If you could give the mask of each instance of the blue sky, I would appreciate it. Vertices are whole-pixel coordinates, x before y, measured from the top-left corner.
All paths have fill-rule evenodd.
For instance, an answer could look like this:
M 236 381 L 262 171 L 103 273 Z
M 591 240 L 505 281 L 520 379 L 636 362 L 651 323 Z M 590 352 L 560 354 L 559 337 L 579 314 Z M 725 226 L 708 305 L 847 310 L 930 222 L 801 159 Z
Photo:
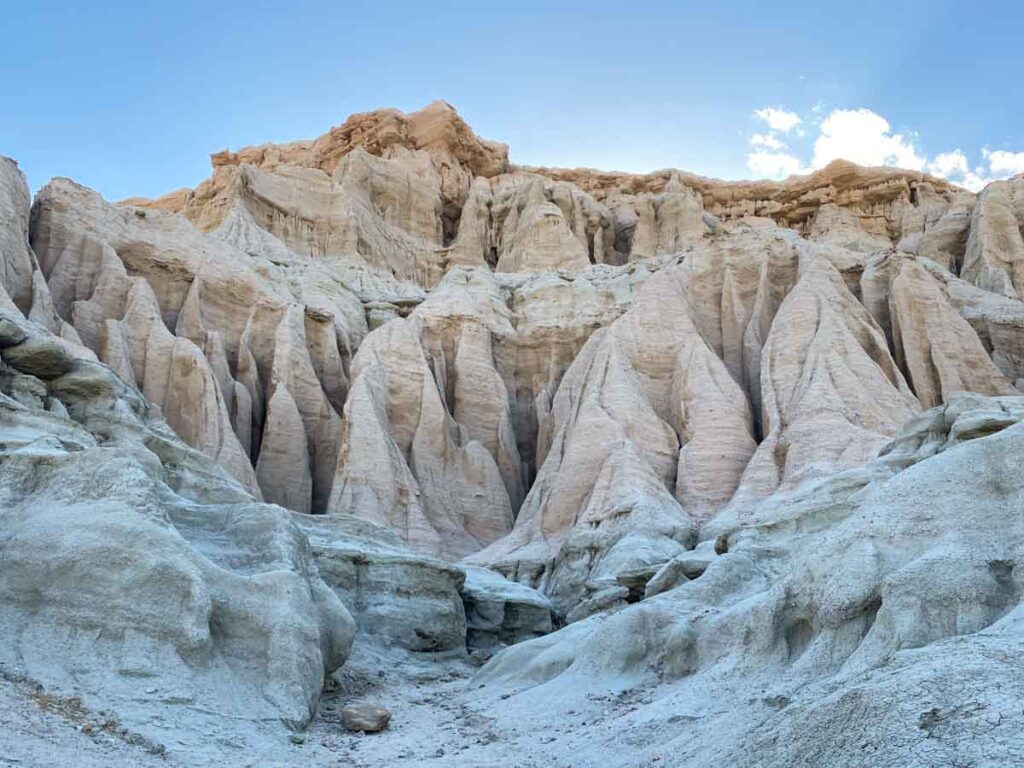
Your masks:
M 934 0 L 766 3 L 761 0 L 682 2 L 309 2 L 75 2 L 10 2 L 4 9 L 5 44 L 0 50 L 0 152 L 18 159 L 34 190 L 55 175 L 71 176 L 114 200 L 131 195 L 153 196 L 199 182 L 209 174 L 208 154 L 224 148 L 314 137 L 352 113 L 387 105 L 410 111 L 440 97 L 454 104 L 480 135 L 509 143 L 513 162 L 642 171 L 671 166 L 724 178 L 779 176 L 808 169 L 839 152 L 867 162 L 910 163 L 974 184 L 1024 168 L 1024 2 Z M 754 115 L 769 106 L 772 124 Z

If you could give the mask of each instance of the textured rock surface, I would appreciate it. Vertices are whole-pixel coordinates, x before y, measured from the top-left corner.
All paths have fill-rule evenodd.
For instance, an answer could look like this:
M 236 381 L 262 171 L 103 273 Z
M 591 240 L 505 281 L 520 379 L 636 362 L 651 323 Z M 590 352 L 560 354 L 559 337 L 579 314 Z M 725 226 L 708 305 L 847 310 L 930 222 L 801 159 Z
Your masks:
M 1021 717 L 1005 691 L 1019 691 L 1019 679 L 1005 665 L 1019 642 L 1019 531 L 1008 527 L 1004 510 L 1021 505 L 1019 456 L 1024 438 L 1024 399 L 960 396 L 910 422 L 881 457 L 806 491 L 764 501 L 741 528 L 724 527 L 729 547 L 697 579 L 611 615 L 596 616 L 547 637 L 510 648 L 491 661 L 479 678 L 491 688 L 516 694 L 505 704 L 527 729 L 544 718 L 536 710 L 556 700 L 561 708 L 578 706 L 586 699 L 657 689 L 652 697 L 610 719 L 600 717 L 585 734 L 559 746 L 579 765 L 593 765 L 624 741 L 646 751 L 700 764 L 801 765 L 927 764 L 931 761 L 1015 762 L 1024 746 L 1012 732 Z M 603 764 L 634 765 L 624 751 Z M 996 711 L 998 727 L 981 726 Z
M 973 211 L 970 233 L 961 273 L 964 279 L 988 291 L 1013 298 L 1024 298 L 1024 179 L 1018 178 L 1007 181 L 994 182 L 983 190 Z
M 479 138 L 445 102 L 407 115 L 389 109 L 354 116 L 318 139 L 214 154 L 212 177 L 194 190 L 113 205 L 66 178 L 50 181 L 33 201 L 13 161 L 0 161 L 0 635 L 0 717 L 13 696 L 51 696 L 80 723 L 104 706 L 120 719 L 110 756 L 135 740 L 188 764 L 389 764 L 610 766 L 670 761 L 706 765 L 1012 764 L 1021 761 L 1019 679 L 1011 662 L 1019 648 L 1024 334 L 1021 179 L 995 183 L 976 196 L 923 174 L 839 162 L 784 182 L 719 182 L 672 170 L 640 175 L 512 166 L 506 147 Z M 362 751 L 338 727 L 341 710 L 362 703 L 396 711 L 396 722 Z M 495 656 L 474 679 L 465 649 Z
M 18 357 L 0 365 L 0 517 L 4 532 L 0 550 L 4 666 L 66 696 L 76 694 L 118 711 L 121 722 L 173 751 L 197 727 L 259 745 L 268 719 L 301 728 L 312 717 L 325 675 L 344 663 L 355 629 L 347 610 L 316 574 L 303 536 L 280 508 L 257 503 L 213 461 L 183 444 L 138 393 L 99 363 L 68 357 L 57 376 L 50 359 Z M 29 336 L 20 346 L 47 338 L 42 329 L 9 315 Z M 140 697 L 140 685 L 158 695 Z
M 548 634 L 553 629 L 551 604 L 547 598 L 525 585 L 510 581 L 491 570 L 466 565 L 462 595 L 465 607 L 467 628 L 466 643 L 469 649 L 491 649 L 524 641 Z
M 55 180 L 39 193 L 33 208 L 33 245 L 49 282 L 55 308 L 94 353 L 163 410 L 165 418 L 186 442 L 217 460 L 252 492 L 262 488 L 266 498 L 302 511 L 323 511 L 330 491 L 337 452 L 338 414 L 347 391 L 347 359 L 367 328 L 361 302 L 334 277 L 316 265 L 280 267 L 261 255 L 251 256 L 218 239 L 202 235 L 178 216 L 108 205 L 95 194 L 66 180 Z
M 465 650 L 467 622 L 461 591 L 466 577 L 459 568 L 440 560 L 409 551 L 392 531 L 359 518 L 342 515 L 321 516 L 297 515 L 293 519 L 307 536 L 322 579 L 332 588 L 351 613 L 359 630 L 371 636 L 370 642 L 399 646 L 415 651 L 440 651 Z

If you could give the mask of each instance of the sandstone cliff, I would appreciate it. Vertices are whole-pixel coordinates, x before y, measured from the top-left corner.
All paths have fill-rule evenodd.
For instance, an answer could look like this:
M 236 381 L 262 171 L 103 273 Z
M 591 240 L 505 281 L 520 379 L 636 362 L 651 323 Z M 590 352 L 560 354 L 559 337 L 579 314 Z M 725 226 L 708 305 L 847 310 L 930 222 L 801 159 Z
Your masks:
M 188 740 L 161 720 L 160 702 L 132 705 L 134 670 L 212 714 L 203 725 L 223 734 L 222 714 L 238 718 L 246 745 L 265 744 L 257 723 L 275 718 L 302 729 L 315 713 L 323 680 L 347 658 L 356 631 L 367 647 L 477 654 L 566 627 L 499 653 L 478 680 L 516 693 L 513 711 L 542 731 L 545 702 L 646 686 L 675 698 L 695 724 L 689 732 L 650 709 L 659 744 L 693 738 L 686 754 L 776 766 L 844 751 L 837 739 L 799 734 L 801 717 L 830 729 L 853 685 L 872 703 L 862 727 L 874 730 L 888 700 L 913 727 L 901 679 L 943 686 L 966 653 L 1019 645 L 1019 449 L 1024 379 L 1024 211 L 1020 179 L 992 184 L 976 196 L 924 174 L 839 162 L 784 182 L 722 182 L 672 170 L 643 175 L 513 166 L 506 146 L 478 138 L 451 106 L 439 101 L 409 116 L 389 109 L 354 116 L 318 139 L 213 154 L 213 176 L 195 189 L 114 204 L 68 179 L 53 179 L 32 200 L 13 161 L 0 161 L 0 489 L 7 657 L 45 685 L 57 685 L 70 668 L 54 661 L 59 643 L 90 659 L 80 683 L 90 696 L 129 709 L 155 739 Z M 747 701 L 734 724 L 706 701 Z M 999 668 L 994 661 L 969 688 L 979 699 Z M 889 762 L 905 757 L 900 729 L 885 746 Z M 640 714 L 626 719 L 631 738 L 644 739 Z M 932 666 L 907 650 L 936 647 Z M 992 741 L 984 755 L 1014 755 Z

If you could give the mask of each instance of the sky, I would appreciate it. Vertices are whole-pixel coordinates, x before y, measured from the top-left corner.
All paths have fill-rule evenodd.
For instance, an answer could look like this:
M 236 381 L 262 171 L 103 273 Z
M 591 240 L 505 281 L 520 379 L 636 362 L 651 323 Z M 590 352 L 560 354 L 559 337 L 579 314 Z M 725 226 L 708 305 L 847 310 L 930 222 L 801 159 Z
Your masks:
M 672 167 L 720 178 L 780 178 L 819 167 L 835 157 L 930 171 L 972 188 L 1024 170 L 1024 2 L 1001 0 L 876 0 L 767 3 L 760 0 L 681 2 L 532 2 L 377 2 L 186 0 L 170 2 L 7 2 L 3 11 L 4 46 L 0 47 L 0 153 L 18 160 L 34 191 L 54 176 L 69 176 L 113 200 L 135 195 L 151 197 L 200 182 L 210 174 L 209 153 L 253 144 L 313 138 L 355 113 L 389 105 L 410 112 L 438 98 L 452 103 L 480 136 L 509 144 L 513 163 L 643 172 Z

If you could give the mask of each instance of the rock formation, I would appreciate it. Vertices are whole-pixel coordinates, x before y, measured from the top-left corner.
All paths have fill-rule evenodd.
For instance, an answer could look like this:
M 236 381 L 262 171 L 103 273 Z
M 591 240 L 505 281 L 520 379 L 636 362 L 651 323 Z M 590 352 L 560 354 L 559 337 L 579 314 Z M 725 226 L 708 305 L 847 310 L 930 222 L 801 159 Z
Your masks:
M 513 166 L 506 146 L 478 138 L 449 104 L 438 102 L 408 116 L 389 109 L 354 116 L 318 139 L 215 153 L 212 177 L 194 189 L 113 204 L 67 178 L 50 181 L 33 200 L 13 160 L 0 159 L 0 680 L 115 710 L 125 732 L 187 764 L 231 764 L 241 749 L 268 762 L 335 764 L 340 711 L 391 711 L 371 764 L 415 765 L 441 755 L 456 765 L 509 764 L 548 743 L 555 765 L 630 765 L 663 759 L 700 765 L 1012 764 L 1024 755 L 1018 700 L 1024 681 L 1008 661 L 1019 649 L 1024 357 L 1024 180 L 996 181 L 976 196 L 925 174 L 839 162 L 784 182 L 721 182 L 671 170 L 642 175 Z M 415 718 L 390 685 L 403 679 L 410 706 L 455 713 L 457 753 L 417 753 Z
M 964 279 L 988 291 L 1013 298 L 1024 297 L 1024 179 L 1019 178 L 991 183 L 981 194 L 972 214 L 970 234 L 961 272 Z
M 236 720 L 234 737 L 255 746 L 261 741 L 260 722 L 270 718 L 301 728 L 312 718 L 325 677 L 345 661 L 356 629 L 348 612 L 312 567 L 306 539 L 281 508 L 259 503 L 218 465 L 180 440 L 139 392 L 106 367 L 82 356 L 18 314 L 3 312 L 0 375 L 0 497 L 3 635 L 0 663 L 48 686 L 66 689 L 71 678 L 75 692 L 119 709 L 128 724 L 148 723 L 150 737 L 172 742 L 186 737 L 191 727 L 222 728 L 224 714 Z M 191 724 L 178 723 L 166 706 L 171 700 L 217 716 L 191 715 Z M 138 697 L 141 680 L 159 696 Z

